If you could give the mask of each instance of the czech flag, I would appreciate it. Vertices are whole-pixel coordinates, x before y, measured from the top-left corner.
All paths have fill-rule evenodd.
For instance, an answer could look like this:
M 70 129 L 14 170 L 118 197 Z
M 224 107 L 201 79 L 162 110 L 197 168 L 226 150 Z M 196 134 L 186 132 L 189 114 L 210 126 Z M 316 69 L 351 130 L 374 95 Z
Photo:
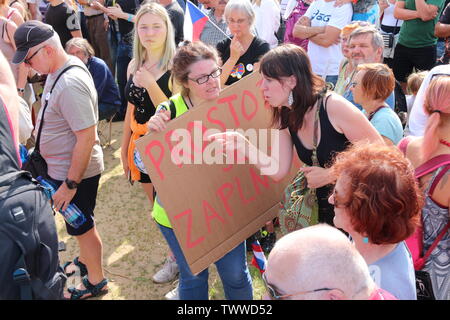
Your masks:
M 261 246 L 258 240 L 255 240 L 252 244 L 252 248 L 254 256 L 253 256 L 251 264 L 257 268 L 260 272 L 262 274 L 264 273 L 266 269 L 267 261 L 265 255 Z
M 186 8 L 185 13 L 183 30 L 184 34 L 184 40 L 195 41 L 200 39 L 200 35 L 203 30 L 205 25 L 209 19 L 201 10 L 190 1 L 186 1 Z

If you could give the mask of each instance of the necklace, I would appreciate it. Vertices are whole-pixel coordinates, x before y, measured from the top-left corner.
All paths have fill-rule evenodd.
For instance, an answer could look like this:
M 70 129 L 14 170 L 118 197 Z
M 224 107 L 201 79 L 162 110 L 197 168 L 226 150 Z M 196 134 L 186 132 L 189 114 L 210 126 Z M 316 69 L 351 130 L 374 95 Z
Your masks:
M 450 147 L 450 142 L 445 140 L 446 139 L 440 139 L 439 142 L 444 145 L 448 147 Z
M 385 107 L 386 106 L 381 106 L 379 107 L 368 115 L 368 120 L 371 121 L 374 115 L 381 109 Z

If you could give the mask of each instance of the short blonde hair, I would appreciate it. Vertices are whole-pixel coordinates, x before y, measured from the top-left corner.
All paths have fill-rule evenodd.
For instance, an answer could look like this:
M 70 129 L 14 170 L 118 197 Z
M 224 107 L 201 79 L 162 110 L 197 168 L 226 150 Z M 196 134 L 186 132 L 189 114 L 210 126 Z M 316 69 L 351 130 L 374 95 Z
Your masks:
M 420 72 L 416 72 L 409 75 L 407 79 L 407 93 L 413 95 L 417 95 L 418 92 L 423 81 L 428 73 L 428 71 L 422 71 Z
M 165 42 L 165 49 L 159 63 L 159 67 L 164 70 L 170 69 L 170 64 L 175 54 L 176 46 L 175 42 L 174 29 L 166 9 L 156 2 L 147 2 L 141 6 L 136 14 L 134 31 L 133 54 L 134 63 L 132 73 L 134 74 L 142 65 L 145 59 L 146 51 L 139 39 L 138 32 L 138 25 L 142 16 L 148 13 L 155 15 L 161 18 L 165 24 L 167 32 Z

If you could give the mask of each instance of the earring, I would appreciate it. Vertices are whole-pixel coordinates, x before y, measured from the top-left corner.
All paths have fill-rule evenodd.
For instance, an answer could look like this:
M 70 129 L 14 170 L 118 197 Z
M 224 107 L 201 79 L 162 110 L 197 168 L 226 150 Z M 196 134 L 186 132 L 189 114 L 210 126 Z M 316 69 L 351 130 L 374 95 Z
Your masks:
M 363 237 L 363 243 L 366 243 L 366 245 L 369 241 L 368 237 Z
M 291 106 L 293 106 L 291 105 L 295 102 L 294 101 L 292 90 L 291 90 L 288 97 L 288 105 Z

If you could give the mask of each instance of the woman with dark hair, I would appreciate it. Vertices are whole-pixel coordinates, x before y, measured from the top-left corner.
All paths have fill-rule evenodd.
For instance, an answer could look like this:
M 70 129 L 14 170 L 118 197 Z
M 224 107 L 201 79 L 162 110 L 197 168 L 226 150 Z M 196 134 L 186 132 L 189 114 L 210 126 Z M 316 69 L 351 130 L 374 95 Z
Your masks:
M 417 183 L 414 176 L 414 170 L 410 163 L 395 146 L 360 143 L 338 155 L 332 169 L 332 173 L 337 179 L 335 188 L 329 200 L 334 207 L 335 216 L 334 220 L 335 226 L 349 233 L 356 247 L 368 264 L 373 278 L 379 287 L 388 291 L 401 300 L 416 300 L 415 274 L 412 259 L 404 241 L 415 232 L 419 219 L 419 215 L 423 200 Z
M 442 238 L 425 263 L 423 270 L 429 273 L 435 297 L 439 300 L 450 300 L 450 229 L 444 230 L 450 223 L 449 209 L 450 205 L 450 165 L 442 164 L 438 165 L 438 161 L 434 170 L 420 178 L 419 181 L 425 193 L 425 205 L 422 210 L 421 220 L 423 231 L 423 253 L 428 251 L 439 234 L 444 233 Z M 424 136 L 413 139 L 404 139 L 398 146 L 405 151 L 406 156 L 412 163 L 415 168 L 420 167 L 430 160 L 443 160 L 450 155 L 450 74 L 439 74 L 432 77 L 429 86 L 426 90 L 423 109 L 428 117 Z
M 223 142 L 227 147 L 236 148 L 263 172 L 277 181 L 286 176 L 291 168 L 294 145 L 301 161 L 307 165 L 299 169 L 304 172 L 310 188 L 317 188 L 317 193 L 319 209 L 319 222 L 325 222 L 333 226 L 333 206 L 328 203 L 328 198 L 334 179 L 327 167 L 335 154 L 345 149 L 348 144 L 364 139 L 382 142 L 380 135 L 359 110 L 346 100 L 337 94 L 327 93 L 323 79 L 312 72 L 310 63 L 307 55 L 303 49 L 291 44 L 287 44 L 273 49 L 262 58 L 260 70 L 263 76 L 261 87 L 266 102 L 272 106 L 272 127 L 280 130 L 279 139 L 279 154 L 268 156 L 249 143 L 243 136 L 236 132 L 230 132 L 213 135 L 212 138 Z M 317 112 L 319 117 L 319 123 L 317 133 L 317 156 L 320 166 L 313 166 L 311 161 L 313 145 L 314 123 Z M 277 172 L 267 172 L 268 162 L 272 166 L 274 162 L 277 166 Z M 235 139 L 242 143 L 226 143 Z M 322 104 L 317 103 L 323 95 L 324 99 Z
M 215 101 L 219 95 L 221 90 L 220 81 L 221 70 L 217 52 L 211 47 L 199 42 L 185 45 L 179 48 L 173 60 L 172 73 L 175 79 L 182 87 L 181 93 L 173 96 L 168 101 L 158 106 L 156 113 L 147 124 L 150 131 L 159 132 L 166 128 L 166 122 L 170 121 L 172 114 L 177 117 L 205 101 Z M 181 300 L 208 300 L 208 268 L 197 275 L 192 274 L 171 225 L 166 212 L 162 206 L 157 196 L 153 208 L 152 215 L 175 256 L 180 271 L 179 284 L 179 296 Z M 248 270 L 246 259 L 245 241 L 229 252 L 215 263 L 222 281 L 226 299 L 251 300 L 253 297 L 251 277 Z

